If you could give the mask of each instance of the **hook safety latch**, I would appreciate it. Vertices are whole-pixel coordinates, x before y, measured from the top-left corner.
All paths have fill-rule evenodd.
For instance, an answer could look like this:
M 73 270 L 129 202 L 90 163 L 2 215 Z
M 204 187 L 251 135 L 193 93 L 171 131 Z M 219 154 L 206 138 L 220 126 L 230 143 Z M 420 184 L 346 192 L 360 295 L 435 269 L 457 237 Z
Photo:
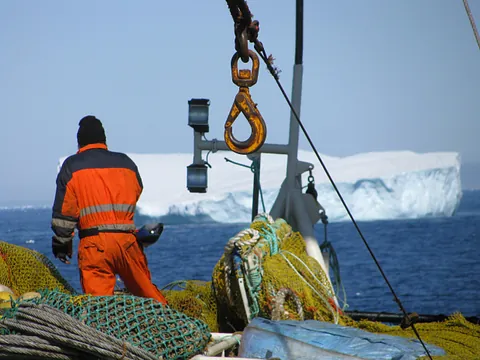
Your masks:
M 258 57 L 253 51 L 249 51 L 249 55 L 253 63 L 252 70 L 238 70 L 238 61 L 240 57 L 238 52 L 234 54 L 231 61 L 232 75 L 232 81 L 239 87 L 239 91 L 236 96 L 225 125 L 225 130 L 224 135 L 225 141 L 229 149 L 240 154 L 249 154 L 255 152 L 264 144 L 266 137 L 266 126 L 262 116 L 259 111 L 256 105 L 253 101 L 250 94 L 249 87 L 255 85 L 258 78 L 259 62 Z M 244 114 L 251 128 L 251 134 L 247 140 L 243 141 L 237 140 L 233 135 L 232 126 L 240 112 Z

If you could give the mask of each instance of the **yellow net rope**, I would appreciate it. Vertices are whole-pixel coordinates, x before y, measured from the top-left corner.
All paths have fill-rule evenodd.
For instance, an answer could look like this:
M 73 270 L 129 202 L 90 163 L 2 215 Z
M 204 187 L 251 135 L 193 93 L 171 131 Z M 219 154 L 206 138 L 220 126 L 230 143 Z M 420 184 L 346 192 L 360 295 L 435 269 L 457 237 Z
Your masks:
M 450 360 L 476 360 L 480 359 L 480 325 L 476 325 L 467 321 L 460 313 L 454 313 L 443 322 L 419 323 L 415 326 L 423 341 L 443 348 L 447 354 L 446 356 L 432 356 L 433 359 Z M 403 330 L 398 326 L 391 326 L 381 323 L 364 320 L 357 322 L 352 321 L 349 325 L 374 333 L 378 333 L 417 339 L 411 328 Z M 420 359 L 428 359 L 428 357 L 423 357 Z
M 39 289 L 44 289 L 57 290 L 69 294 L 74 294 L 75 290 L 61 275 L 53 263 L 44 255 L 36 251 L 27 248 L 1 241 L 0 242 L 0 284 L 9 287 L 17 297 L 27 292 L 36 291 Z
M 201 320 L 208 325 L 211 332 L 218 332 L 217 311 L 216 301 L 212 289 L 210 282 L 191 280 L 173 283 L 162 289 L 162 293 L 165 295 L 170 307 L 191 317 Z M 180 288 L 182 290 L 175 290 L 174 287 Z

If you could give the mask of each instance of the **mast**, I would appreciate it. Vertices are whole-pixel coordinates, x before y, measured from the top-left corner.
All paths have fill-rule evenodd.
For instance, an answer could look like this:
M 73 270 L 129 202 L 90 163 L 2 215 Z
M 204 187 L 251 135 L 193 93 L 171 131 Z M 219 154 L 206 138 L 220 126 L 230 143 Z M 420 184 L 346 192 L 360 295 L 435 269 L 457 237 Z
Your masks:
M 292 105 L 296 112 L 300 117 L 302 88 L 303 72 L 303 12 L 304 4 L 303 0 L 296 0 L 296 26 L 295 49 L 295 60 L 292 85 Z M 290 189 L 296 188 L 297 159 L 298 155 L 299 131 L 299 125 L 292 111 L 290 117 L 288 152 L 287 167 L 287 184 Z M 287 219 L 291 213 L 288 205 L 286 211 Z M 301 182 L 299 185 L 301 189 Z

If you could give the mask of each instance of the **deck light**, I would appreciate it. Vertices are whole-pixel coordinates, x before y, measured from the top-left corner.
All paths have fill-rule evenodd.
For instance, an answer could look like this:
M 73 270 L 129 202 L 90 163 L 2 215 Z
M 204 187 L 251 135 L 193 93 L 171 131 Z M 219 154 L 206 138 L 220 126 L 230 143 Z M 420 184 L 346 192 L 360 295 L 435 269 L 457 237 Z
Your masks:
M 192 127 L 196 132 L 205 133 L 209 132 L 209 125 L 208 123 L 210 99 L 192 99 L 188 102 L 189 106 L 189 110 L 188 125 Z
M 204 164 L 192 164 L 187 167 L 187 186 L 188 190 L 192 193 L 206 193 L 207 187 L 207 166 Z

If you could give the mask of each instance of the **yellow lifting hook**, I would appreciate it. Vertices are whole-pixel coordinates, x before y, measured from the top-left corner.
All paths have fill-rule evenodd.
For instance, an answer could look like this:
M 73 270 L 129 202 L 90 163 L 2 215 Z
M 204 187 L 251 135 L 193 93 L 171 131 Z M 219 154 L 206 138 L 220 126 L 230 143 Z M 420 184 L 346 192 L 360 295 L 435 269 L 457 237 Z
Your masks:
M 246 69 L 238 70 L 238 62 L 240 55 L 238 52 L 234 54 L 231 61 L 232 79 L 233 83 L 240 87 L 236 96 L 225 125 L 224 139 L 229 149 L 240 154 L 249 154 L 255 152 L 264 144 L 266 137 L 266 125 L 256 105 L 252 99 L 248 88 L 255 85 L 258 79 L 259 65 L 259 61 L 258 57 L 253 51 L 249 50 L 248 54 L 253 63 L 252 70 Z M 240 141 L 235 138 L 232 133 L 232 126 L 241 111 L 248 121 L 252 130 L 249 138 L 244 141 Z

